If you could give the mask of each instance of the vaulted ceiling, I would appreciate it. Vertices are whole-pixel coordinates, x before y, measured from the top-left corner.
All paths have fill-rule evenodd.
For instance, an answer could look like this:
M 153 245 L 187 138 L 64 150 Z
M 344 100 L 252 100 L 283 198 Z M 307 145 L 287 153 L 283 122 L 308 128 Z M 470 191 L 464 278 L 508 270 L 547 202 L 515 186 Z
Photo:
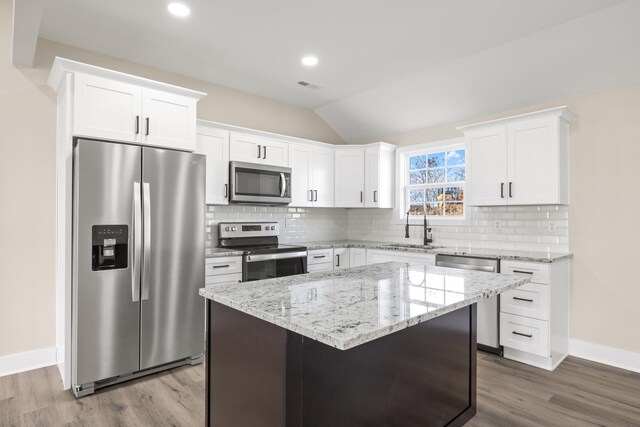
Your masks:
M 167 14 L 166 2 L 155 0 L 46 0 L 37 31 L 41 37 L 313 109 L 349 143 L 377 139 L 391 134 L 567 96 L 640 82 L 640 2 L 612 0 L 317 0 L 184 0 L 193 13 L 182 20 Z M 304 68 L 299 61 L 304 54 L 315 54 L 321 62 L 314 68 Z M 296 82 L 306 80 L 318 88 L 303 88 Z

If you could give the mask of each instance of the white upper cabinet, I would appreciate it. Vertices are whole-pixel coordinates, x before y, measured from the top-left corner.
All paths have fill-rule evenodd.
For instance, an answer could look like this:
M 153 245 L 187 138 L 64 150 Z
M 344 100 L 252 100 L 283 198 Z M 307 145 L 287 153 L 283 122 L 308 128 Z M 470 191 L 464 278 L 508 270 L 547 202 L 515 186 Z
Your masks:
M 334 207 L 334 148 L 305 144 L 290 143 L 289 148 L 289 159 L 292 172 L 292 199 L 291 206 L 304 207 Z
M 287 167 L 289 165 L 288 154 L 288 144 L 284 142 L 247 134 L 232 132 L 230 139 L 230 160 L 237 161 Z
M 464 132 L 469 152 L 470 184 L 468 203 L 476 206 L 510 205 L 568 204 L 568 146 L 569 124 L 576 114 L 564 106 L 534 113 L 458 128 Z
M 361 146 L 348 147 L 338 146 L 335 152 L 335 207 L 364 207 L 365 167 L 365 148 Z
M 49 80 L 49 85 L 57 90 L 66 80 L 68 75 L 72 76 L 73 102 L 71 106 L 73 118 L 73 135 L 189 151 L 194 151 L 196 147 L 196 115 L 197 101 L 206 94 L 94 66 L 56 57 Z
M 363 207 L 392 208 L 394 203 L 394 195 L 395 177 L 394 173 L 395 151 L 395 146 L 384 143 L 377 143 L 364 146 L 336 146 L 335 151 L 335 207 Z
M 229 131 L 217 129 L 200 123 L 197 130 L 197 147 L 196 152 L 200 154 L 206 155 L 206 203 L 210 204 L 227 205 L 229 198 Z

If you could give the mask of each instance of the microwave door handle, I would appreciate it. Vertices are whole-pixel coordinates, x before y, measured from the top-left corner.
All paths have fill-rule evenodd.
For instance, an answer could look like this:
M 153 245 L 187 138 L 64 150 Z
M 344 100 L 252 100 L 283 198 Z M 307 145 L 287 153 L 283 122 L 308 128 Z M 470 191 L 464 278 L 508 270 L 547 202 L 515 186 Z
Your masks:
M 286 178 L 284 173 L 280 173 L 281 185 L 281 190 L 280 197 L 284 197 L 286 192 L 287 187 Z

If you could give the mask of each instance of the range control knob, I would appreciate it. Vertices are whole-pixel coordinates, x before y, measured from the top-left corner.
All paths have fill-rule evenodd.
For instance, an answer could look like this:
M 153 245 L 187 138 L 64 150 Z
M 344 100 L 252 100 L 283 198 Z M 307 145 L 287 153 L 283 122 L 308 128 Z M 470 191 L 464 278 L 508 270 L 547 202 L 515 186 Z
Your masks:
M 277 228 L 275 226 L 271 226 L 271 230 L 275 230 Z
M 233 232 L 237 231 L 237 226 L 236 228 L 235 226 L 231 228 L 231 231 L 235 231 Z
M 230 227 L 226 226 L 228 227 L 225 227 L 225 231 L 230 231 Z

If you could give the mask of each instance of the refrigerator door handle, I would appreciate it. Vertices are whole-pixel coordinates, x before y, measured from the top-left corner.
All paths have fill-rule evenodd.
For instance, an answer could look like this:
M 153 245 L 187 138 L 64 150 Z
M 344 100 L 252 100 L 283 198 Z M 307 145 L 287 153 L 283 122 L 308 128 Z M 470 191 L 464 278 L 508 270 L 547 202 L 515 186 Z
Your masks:
M 150 264 L 151 237 L 150 216 L 151 203 L 150 198 L 150 183 L 143 183 L 143 209 L 144 215 L 143 224 L 144 228 L 143 235 L 144 246 L 142 280 L 142 295 L 141 297 L 142 301 L 148 300 L 149 296 Z
M 133 227 L 133 253 L 131 269 L 132 302 L 138 302 L 140 299 L 140 257 L 142 250 L 142 240 L 141 236 L 142 230 L 141 207 L 140 182 L 133 182 L 133 219 L 132 223 Z

